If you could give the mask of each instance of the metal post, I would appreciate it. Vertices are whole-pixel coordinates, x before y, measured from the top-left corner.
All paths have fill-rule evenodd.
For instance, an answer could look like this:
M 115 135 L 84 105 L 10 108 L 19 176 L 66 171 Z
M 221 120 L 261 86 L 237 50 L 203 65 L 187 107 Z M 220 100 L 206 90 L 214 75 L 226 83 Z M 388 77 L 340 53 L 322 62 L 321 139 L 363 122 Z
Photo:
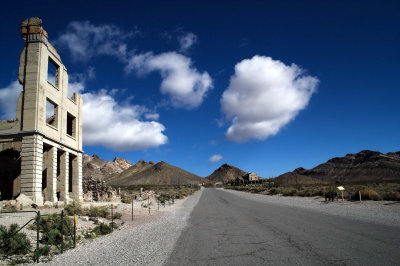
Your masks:
M 111 204 L 111 212 L 112 224 L 111 222 L 112 232 L 113 230 L 113 204 Z
M 39 241 L 40 239 L 39 240 L 40 235 L 39 237 L 40 227 L 40 211 L 38 211 L 37 214 L 36 221 L 37 233 L 36 250 L 36 262 L 39 263 Z
M 133 196 L 131 199 L 132 213 L 132 222 L 133 220 Z
M 74 237 L 73 235 L 74 249 L 76 246 L 76 220 L 77 216 L 75 214 L 74 219 Z
M 150 199 L 150 193 L 148 193 L 148 201 L 149 215 L 150 213 L 150 202 L 149 197 Z
M 61 235 L 61 255 L 63 252 L 64 247 L 63 238 L 63 224 L 64 210 L 62 210 L 61 215 L 60 229 Z

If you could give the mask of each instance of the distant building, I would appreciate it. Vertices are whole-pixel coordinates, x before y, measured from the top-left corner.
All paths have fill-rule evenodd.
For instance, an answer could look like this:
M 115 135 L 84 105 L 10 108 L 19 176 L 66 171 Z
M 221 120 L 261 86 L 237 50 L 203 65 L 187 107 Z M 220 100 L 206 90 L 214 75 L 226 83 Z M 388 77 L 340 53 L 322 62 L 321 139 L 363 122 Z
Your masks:
M 254 172 L 250 172 L 252 173 L 248 173 L 243 176 L 243 180 L 244 179 L 248 181 L 258 181 L 260 179 L 258 175 Z

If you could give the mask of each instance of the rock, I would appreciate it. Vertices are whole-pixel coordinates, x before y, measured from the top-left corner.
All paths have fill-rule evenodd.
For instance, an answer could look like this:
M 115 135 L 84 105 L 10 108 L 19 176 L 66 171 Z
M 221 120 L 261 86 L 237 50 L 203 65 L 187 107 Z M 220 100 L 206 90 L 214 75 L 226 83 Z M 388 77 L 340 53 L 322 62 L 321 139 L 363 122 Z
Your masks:
M 65 205 L 64 201 L 59 201 L 55 203 L 54 206 L 56 208 L 63 208 Z
M 26 195 L 21 193 L 17 198 L 16 200 L 18 205 L 22 205 L 24 207 L 30 207 L 33 203 L 32 199 L 31 199 L 27 196 Z
M 49 201 L 45 201 L 43 205 L 45 208 L 51 208 L 55 205 L 53 203 Z
M 115 157 L 113 161 L 113 162 L 117 164 L 121 167 L 125 169 L 127 169 L 132 166 L 130 162 L 129 162 L 123 158 L 121 158 Z

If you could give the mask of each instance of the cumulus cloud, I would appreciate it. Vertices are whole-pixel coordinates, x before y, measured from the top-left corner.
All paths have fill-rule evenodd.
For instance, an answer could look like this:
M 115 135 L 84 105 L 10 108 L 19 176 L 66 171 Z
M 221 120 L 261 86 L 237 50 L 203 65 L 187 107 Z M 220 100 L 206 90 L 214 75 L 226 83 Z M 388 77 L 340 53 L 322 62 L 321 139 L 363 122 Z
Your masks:
M 139 150 L 158 147 L 167 143 L 168 139 L 163 133 L 166 129 L 160 122 L 144 120 L 158 120 L 159 114 L 150 111 L 146 107 L 127 103 L 122 104 L 117 102 L 110 93 L 104 90 L 94 93 L 84 93 L 84 84 L 82 80 L 69 83 L 69 92 L 73 91 L 81 93 L 83 100 L 83 145 L 101 145 L 111 149 L 120 151 L 133 150 Z M 22 88 L 16 80 L 8 86 L 0 90 L 0 113 L 2 119 L 11 119 L 16 117 L 16 110 L 17 100 Z
M 184 35 L 178 37 L 178 39 L 180 46 L 180 52 L 185 52 L 191 47 L 198 42 L 198 37 L 193 33 L 189 32 Z
M 107 55 L 116 56 L 121 59 L 126 58 L 127 48 L 126 41 L 136 33 L 134 32 L 125 32 L 115 25 L 110 25 L 106 24 L 102 25 L 95 25 L 88 21 L 73 21 L 68 24 L 66 31 L 59 36 L 54 43 L 55 46 L 62 48 L 68 49 L 72 56 L 76 60 L 85 61 L 96 55 Z
M 21 93 L 22 89 L 22 84 L 21 86 L 17 80 L 5 87 L 0 89 L 0 115 L 1 119 L 15 119 L 16 117 L 16 108 L 19 95 Z
M 212 156 L 209 158 L 209 163 L 214 163 L 220 161 L 223 157 L 223 156 L 219 154 L 216 154 Z
M 140 74 L 144 74 L 153 71 L 160 71 L 163 80 L 160 89 L 162 93 L 169 96 L 173 106 L 178 108 L 180 107 L 190 109 L 198 107 L 203 101 L 207 94 L 207 91 L 212 88 L 212 80 L 207 72 L 200 73 L 192 65 L 191 59 L 175 52 L 169 52 L 156 55 L 150 52 L 143 54 L 135 55 L 130 58 L 128 64 L 125 69 L 128 73 L 134 70 Z
M 153 121 L 141 121 L 140 117 L 144 114 L 145 108 L 135 105 L 128 105 L 120 106 L 104 89 L 96 93 L 85 93 L 82 95 L 84 103 L 83 110 L 83 130 L 84 134 L 83 139 L 85 145 L 102 145 L 111 149 L 120 151 L 144 149 L 156 147 L 167 143 L 168 138 L 162 132 L 166 129 L 161 123 Z
M 304 70 L 294 64 L 289 66 L 279 61 L 269 57 L 259 56 L 254 56 L 253 58 L 243 60 L 235 65 L 235 74 L 231 77 L 229 86 L 222 96 L 221 100 L 222 110 L 226 117 L 232 121 L 231 125 L 225 133 L 227 139 L 238 142 L 242 142 L 251 139 L 263 140 L 278 133 L 280 129 L 296 117 L 299 112 L 307 106 L 312 95 L 315 91 L 318 83 L 318 79 L 304 74 Z

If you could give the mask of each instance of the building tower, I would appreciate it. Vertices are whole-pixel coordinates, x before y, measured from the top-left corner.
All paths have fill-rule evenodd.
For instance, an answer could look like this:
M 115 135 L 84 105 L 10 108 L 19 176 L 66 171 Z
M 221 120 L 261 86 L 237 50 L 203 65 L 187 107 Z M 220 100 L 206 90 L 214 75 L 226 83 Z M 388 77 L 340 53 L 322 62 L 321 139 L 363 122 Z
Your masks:
M 22 193 L 29 197 L 36 203 L 40 204 L 44 201 L 56 202 L 61 201 L 67 202 L 73 199 L 82 200 L 82 98 L 78 93 L 68 94 L 68 78 L 67 71 L 54 47 L 49 43 L 47 33 L 42 27 L 42 20 L 38 18 L 29 18 L 21 23 L 21 34 L 26 45 L 21 52 L 18 79 L 23 88 L 18 100 L 17 107 L 16 120 L 0 120 L 0 162 L 14 162 L 8 166 L 0 165 L 0 179 L 2 200 L 12 198 Z M 5 169 L 12 165 L 13 169 Z

